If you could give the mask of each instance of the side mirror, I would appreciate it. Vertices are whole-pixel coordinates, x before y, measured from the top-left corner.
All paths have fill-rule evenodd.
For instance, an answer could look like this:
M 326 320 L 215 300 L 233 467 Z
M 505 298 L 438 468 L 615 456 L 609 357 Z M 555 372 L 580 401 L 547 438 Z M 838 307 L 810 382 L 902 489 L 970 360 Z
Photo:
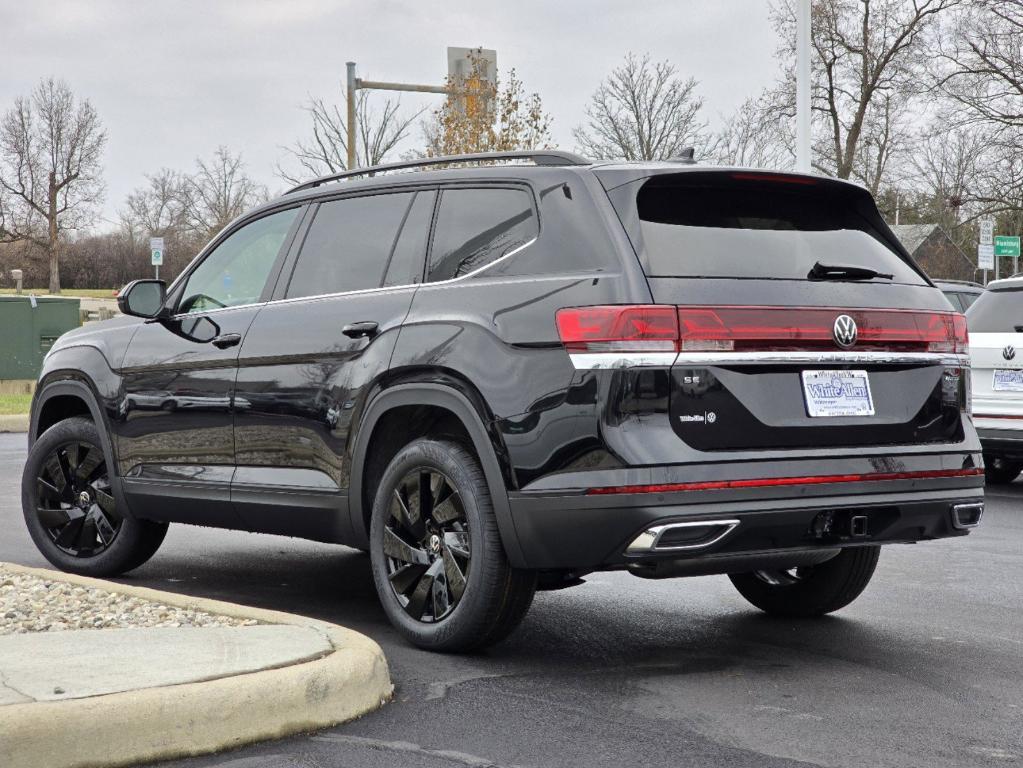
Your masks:
M 151 279 L 142 279 L 131 282 L 118 293 L 117 300 L 119 310 L 126 315 L 148 318 L 153 318 L 158 316 L 166 301 L 166 285 L 164 281 Z

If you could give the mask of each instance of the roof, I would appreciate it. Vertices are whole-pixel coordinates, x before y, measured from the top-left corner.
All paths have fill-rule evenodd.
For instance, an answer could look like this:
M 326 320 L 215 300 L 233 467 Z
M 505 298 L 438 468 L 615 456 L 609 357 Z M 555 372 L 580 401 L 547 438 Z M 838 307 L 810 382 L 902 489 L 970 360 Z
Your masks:
M 889 227 L 909 253 L 913 254 L 935 230 L 939 228 L 936 223 L 923 223 L 921 224 L 913 224 L 893 225 Z
M 986 286 L 988 290 L 1017 290 L 1023 288 L 1023 276 L 1020 276 L 990 281 Z

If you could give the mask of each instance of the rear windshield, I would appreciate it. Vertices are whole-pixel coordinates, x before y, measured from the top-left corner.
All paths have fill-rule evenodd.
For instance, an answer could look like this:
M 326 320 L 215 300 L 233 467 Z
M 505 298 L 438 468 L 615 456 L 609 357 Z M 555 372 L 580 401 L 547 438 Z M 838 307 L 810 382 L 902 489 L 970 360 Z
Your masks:
M 894 283 L 926 284 L 925 280 L 887 243 L 875 224 L 880 218 L 866 193 L 810 182 L 806 184 L 736 180 L 729 174 L 693 174 L 651 178 L 638 192 L 637 207 L 646 258 L 646 273 L 651 276 L 805 279 L 814 264 L 863 267 L 894 275 Z
M 979 296 L 966 312 L 968 328 L 971 333 L 981 332 L 986 333 L 1012 333 L 1019 327 L 1023 327 L 1023 288 L 1011 290 L 989 290 Z

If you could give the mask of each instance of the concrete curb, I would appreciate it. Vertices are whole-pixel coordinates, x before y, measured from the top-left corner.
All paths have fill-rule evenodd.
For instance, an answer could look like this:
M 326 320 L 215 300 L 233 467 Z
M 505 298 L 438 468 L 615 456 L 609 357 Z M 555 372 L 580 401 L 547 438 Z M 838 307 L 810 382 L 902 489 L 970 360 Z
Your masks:
M 30 419 L 29 414 L 16 414 L 12 415 L 0 415 L 0 433 L 10 432 L 11 433 L 28 432 Z
M 383 652 L 375 642 L 361 634 L 336 625 L 299 616 L 216 601 L 5 563 L 6 569 L 125 594 L 169 605 L 271 623 L 311 627 L 323 632 L 335 650 L 326 656 L 292 665 L 200 682 L 61 701 L 0 706 L 0 765 L 10 768 L 84 768 L 88 766 L 123 766 L 221 751 L 254 742 L 330 726 L 361 716 L 388 701 L 393 690 Z

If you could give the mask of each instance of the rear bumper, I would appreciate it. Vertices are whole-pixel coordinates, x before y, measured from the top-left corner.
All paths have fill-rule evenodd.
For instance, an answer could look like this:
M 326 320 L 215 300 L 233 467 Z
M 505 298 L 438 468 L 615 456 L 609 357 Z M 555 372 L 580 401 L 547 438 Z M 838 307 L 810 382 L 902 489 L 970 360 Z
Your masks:
M 983 475 L 922 480 L 892 480 L 792 487 L 749 488 L 659 493 L 608 494 L 519 492 L 510 495 L 512 516 L 528 567 L 542 569 L 598 570 L 629 567 L 635 570 L 672 563 L 678 575 L 735 571 L 737 559 L 833 550 L 848 546 L 914 542 L 965 535 L 975 522 L 964 509 L 957 520 L 953 507 L 983 503 Z M 706 528 L 694 525 L 685 530 L 673 528 L 678 523 L 706 523 Z M 643 547 L 652 543 L 662 533 L 658 545 Z
M 1019 421 L 1018 428 L 1011 429 L 984 427 L 977 427 L 977 431 L 984 453 L 1000 457 L 1011 458 L 1023 460 L 1023 421 Z

